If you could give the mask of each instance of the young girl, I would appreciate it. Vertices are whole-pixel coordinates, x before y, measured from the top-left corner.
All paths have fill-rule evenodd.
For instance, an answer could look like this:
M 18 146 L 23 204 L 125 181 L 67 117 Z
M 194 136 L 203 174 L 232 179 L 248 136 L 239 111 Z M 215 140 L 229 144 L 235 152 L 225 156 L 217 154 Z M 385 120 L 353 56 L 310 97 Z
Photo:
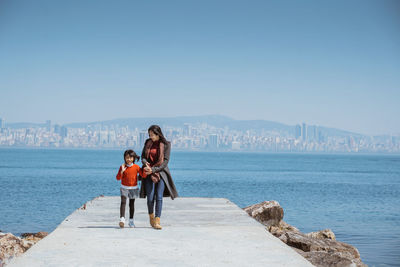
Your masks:
M 129 212 L 130 216 L 129 225 L 130 227 L 134 227 L 134 223 L 133 219 L 134 213 L 134 205 L 135 199 L 139 197 L 139 190 L 137 182 L 138 173 L 141 177 L 146 177 L 146 175 L 140 167 L 136 164 L 133 163 L 140 158 L 133 150 L 126 150 L 124 153 L 124 159 L 125 163 L 121 165 L 117 174 L 116 179 L 121 180 L 121 186 L 120 190 L 121 196 L 120 215 L 120 219 L 119 226 L 123 229 L 125 222 L 125 209 L 127 198 L 129 198 Z

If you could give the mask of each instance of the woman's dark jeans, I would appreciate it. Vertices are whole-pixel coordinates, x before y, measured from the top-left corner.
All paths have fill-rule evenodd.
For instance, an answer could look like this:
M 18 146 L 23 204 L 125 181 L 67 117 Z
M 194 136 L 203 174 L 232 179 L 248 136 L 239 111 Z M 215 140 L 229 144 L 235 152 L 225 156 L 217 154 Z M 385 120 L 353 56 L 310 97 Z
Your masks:
M 152 178 L 148 177 L 144 179 L 143 180 L 146 192 L 147 198 L 148 213 L 150 214 L 154 212 L 154 200 L 156 200 L 155 211 L 155 217 L 161 217 L 162 205 L 164 189 L 165 189 L 165 183 L 162 178 L 161 178 L 159 182 L 155 184 L 151 179 Z

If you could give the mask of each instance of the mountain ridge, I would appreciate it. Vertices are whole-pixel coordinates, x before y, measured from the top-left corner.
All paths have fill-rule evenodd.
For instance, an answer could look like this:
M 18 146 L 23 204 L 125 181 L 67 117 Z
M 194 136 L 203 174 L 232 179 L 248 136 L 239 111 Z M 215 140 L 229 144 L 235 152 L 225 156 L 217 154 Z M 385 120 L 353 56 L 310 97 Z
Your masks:
M 131 128 L 137 128 L 145 131 L 151 124 L 158 124 L 161 126 L 182 127 L 185 123 L 192 124 L 199 124 L 206 123 L 209 125 L 220 128 L 228 127 L 229 129 L 241 131 L 251 130 L 260 131 L 272 131 L 283 132 L 287 134 L 294 134 L 295 128 L 296 125 L 290 125 L 278 122 L 266 120 L 237 120 L 227 116 L 221 115 L 202 115 L 198 116 L 187 116 L 165 117 L 143 117 L 119 118 L 108 120 L 88 122 L 73 123 L 63 124 L 62 126 L 73 128 L 85 128 L 91 125 L 101 124 L 103 126 L 119 125 L 124 126 L 126 125 Z M 329 135 L 340 136 L 346 136 L 350 135 L 357 136 L 366 136 L 362 134 L 335 128 L 316 125 L 319 130 Z M 7 123 L 7 126 L 11 128 L 20 128 L 45 127 L 46 123 L 37 123 L 22 122 L 18 123 Z M 307 125 L 308 126 L 315 126 L 313 125 Z

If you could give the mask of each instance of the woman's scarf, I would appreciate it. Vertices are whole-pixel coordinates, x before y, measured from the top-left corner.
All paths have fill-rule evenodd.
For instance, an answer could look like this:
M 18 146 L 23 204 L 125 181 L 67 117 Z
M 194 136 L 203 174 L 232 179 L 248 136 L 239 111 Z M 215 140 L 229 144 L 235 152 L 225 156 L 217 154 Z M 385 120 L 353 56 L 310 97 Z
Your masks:
M 153 164 L 149 165 L 152 167 L 156 166 L 157 167 L 161 166 L 161 165 L 164 161 L 164 153 L 165 145 L 164 143 L 160 141 L 159 144 L 159 149 L 157 149 L 157 157 L 158 157 L 157 161 Z M 149 161 L 150 157 L 150 150 L 153 144 L 153 142 L 151 139 L 146 143 L 145 150 L 145 156 L 147 161 Z M 154 183 L 158 183 L 160 179 L 160 174 L 158 173 L 151 173 L 150 175 L 152 180 Z

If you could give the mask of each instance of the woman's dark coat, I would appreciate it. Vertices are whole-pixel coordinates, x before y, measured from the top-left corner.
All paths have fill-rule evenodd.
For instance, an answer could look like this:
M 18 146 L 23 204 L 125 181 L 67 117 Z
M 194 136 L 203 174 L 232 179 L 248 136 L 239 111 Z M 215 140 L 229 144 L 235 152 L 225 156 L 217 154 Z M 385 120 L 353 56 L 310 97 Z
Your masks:
M 168 164 L 170 156 L 171 146 L 170 142 L 167 142 L 167 144 L 165 144 L 164 153 L 164 159 L 163 163 L 159 166 L 153 166 L 152 169 L 153 173 L 160 173 L 160 177 L 165 183 L 165 188 L 163 196 L 166 197 L 170 196 L 172 200 L 173 199 L 179 196 L 178 195 L 178 194 L 171 176 L 168 166 Z M 146 152 L 145 150 L 147 142 L 151 141 L 150 137 L 149 139 L 146 140 L 141 156 L 143 165 L 143 167 L 145 166 L 149 159 L 146 158 Z M 145 187 L 143 184 L 143 180 L 146 179 L 150 179 L 150 177 L 146 177 L 148 178 L 142 178 L 142 185 L 140 189 L 140 198 L 145 198 L 146 196 L 146 192 Z

